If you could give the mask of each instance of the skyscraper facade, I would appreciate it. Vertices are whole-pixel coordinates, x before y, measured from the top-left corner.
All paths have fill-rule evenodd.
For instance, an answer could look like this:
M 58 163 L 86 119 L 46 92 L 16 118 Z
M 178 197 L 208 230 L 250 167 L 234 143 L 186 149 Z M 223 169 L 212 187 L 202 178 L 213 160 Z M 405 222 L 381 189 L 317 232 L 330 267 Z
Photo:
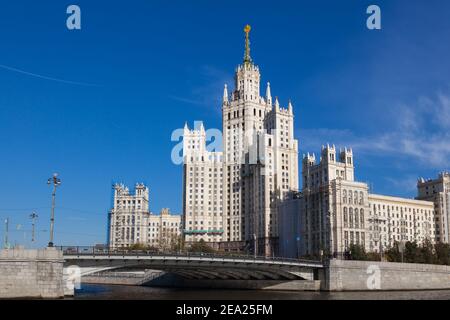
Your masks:
M 129 188 L 122 184 L 116 184 L 113 186 L 114 192 L 113 207 L 109 212 L 109 229 L 108 246 L 113 249 L 120 248 L 126 248 L 138 245 L 145 247 L 151 247 L 155 249 L 166 251 L 174 247 L 180 242 L 181 228 L 181 215 L 172 215 L 167 207 L 162 209 L 160 215 L 156 215 L 150 212 L 149 207 L 149 191 L 148 187 L 141 183 L 135 185 L 134 192 L 130 192 Z
M 436 179 L 426 179 L 420 178 L 417 185 L 418 189 L 418 195 L 417 199 L 431 201 L 434 203 L 436 216 L 435 221 L 436 235 L 437 241 L 445 243 L 450 243 L 450 173 L 442 171 Z
M 270 84 L 267 83 L 265 97 L 260 96 L 261 76 L 259 68 L 253 61 L 250 54 L 249 25 L 244 28 L 245 36 L 245 48 L 243 62 L 235 69 L 234 88 L 229 94 L 227 84 L 224 88 L 222 104 L 222 114 L 223 152 L 211 152 L 207 151 L 203 125 L 197 130 L 191 131 L 185 127 L 184 151 L 183 216 L 185 238 L 187 242 L 201 239 L 213 243 L 219 241 L 224 250 L 237 250 L 257 253 L 263 255 L 271 255 L 278 250 L 278 204 L 291 190 L 298 190 L 298 143 L 294 136 L 294 120 L 293 107 L 290 101 L 285 109 L 281 107 L 278 98 L 272 99 Z M 220 180 L 207 184 L 210 174 L 221 173 Z M 191 177 L 195 178 L 195 171 L 199 174 L 197 183 L 191 181 Z M 195 205 L 205 206 L 195 212 L 193 210 Z M 201 174 L 205 175 L 202 185 Z

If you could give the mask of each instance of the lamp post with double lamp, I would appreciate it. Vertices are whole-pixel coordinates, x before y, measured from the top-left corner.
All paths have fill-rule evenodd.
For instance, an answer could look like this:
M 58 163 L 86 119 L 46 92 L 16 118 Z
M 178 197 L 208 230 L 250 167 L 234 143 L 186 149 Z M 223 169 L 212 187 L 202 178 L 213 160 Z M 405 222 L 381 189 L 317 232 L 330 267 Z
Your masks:
M 56 188 L 61 184 L 61 180 L 58 178 L 58 174 L 54 173 L 52 177 L 48 179 L 47 184 L 49 185 L 53 185 L 52 198 L 51 216 L 50 223 L 50 240 L 48 246 L 49 247 L 53 247 L 54 231 L 54 212 L 55 206 Z

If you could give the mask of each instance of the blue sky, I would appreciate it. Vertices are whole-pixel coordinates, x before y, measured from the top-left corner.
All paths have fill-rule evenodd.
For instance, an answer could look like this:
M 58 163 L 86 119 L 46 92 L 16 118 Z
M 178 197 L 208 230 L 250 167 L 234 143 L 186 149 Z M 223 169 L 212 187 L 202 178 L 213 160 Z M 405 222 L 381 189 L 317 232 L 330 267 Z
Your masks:
M 63 183 L 58 190 L 55 243 L 85 245 L 105 242 L 107 212 L 111 204 L 112 182 L 119 181 L 131 186 L 138 181 L 150 185 L 150 209 L 156 213 L 163 207 L 170 207 L 173 212 L 181 212 L 181 167 L 171 163 L 170 152 L 175 143 L 170 140 L 172 131 L 196 120 L 203 120 L 207 128 L 221 128 L 220 103 L 224 82 L 232 86 L 234 68 L 243 58 L 243 25 L 252 24 L 251 41 L 252 57 L 260 67 L 264 83 L 270 80 L 273 96 L 277 95 L 284 106 L 291 98 L 294 104 L 296 133 L 301 153 L 319 152 L 322 144 L 331 143 L 354 147 L 357 180 L 370 182 L 375 192 L 414 197 L 416 177 L 431 177 L 450 167 L 450 41 L 450 1 L 362 0 L 320 1 L 129 1 L 125 3 L 106 1 L 2 1 L 0 8 L 0 175 L 0 219 L 11 218 L 11 242 L 29 245 L 30 214 L 33 209 L 38 213 L 38 245 L 44 245 L 48 240 L 51 189 L 45 183 L 53 172 L 59 172 Z M 380 5 L 382 12 L 382 31 L 371 31 L 366 28 L 366 8 L 371 4 Z M 70 31 L 66 28 L 66 7 L 74 3 L 81 7 L 82 30 Z M 4 235 L 2 222 L 0 237 Z

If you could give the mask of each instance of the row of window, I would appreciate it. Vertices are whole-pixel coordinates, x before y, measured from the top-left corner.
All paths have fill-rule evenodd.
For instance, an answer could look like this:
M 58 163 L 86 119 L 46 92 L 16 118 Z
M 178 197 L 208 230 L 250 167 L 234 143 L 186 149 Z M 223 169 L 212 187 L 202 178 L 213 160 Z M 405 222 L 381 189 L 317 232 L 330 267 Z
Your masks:
M 359 209 L 355 208 L 350 208 L 344 207 L 343 209 L 343 213 L 344 227 L 347 228 L 359 228 L 363 229 L 365 226 L 365 222 L 364 209 L 357 210 Z
M 342 200 L 345 205 L 347 202 L 347 200 L 349 204 L 355 204 L 364 205 L 365 199 L 364 201 L 365 195 L 364 197 L 364 192 L 360 191 L 358 194 L 358 191 L 344 190 L 343 191 L 342 195 L 343 193 Z

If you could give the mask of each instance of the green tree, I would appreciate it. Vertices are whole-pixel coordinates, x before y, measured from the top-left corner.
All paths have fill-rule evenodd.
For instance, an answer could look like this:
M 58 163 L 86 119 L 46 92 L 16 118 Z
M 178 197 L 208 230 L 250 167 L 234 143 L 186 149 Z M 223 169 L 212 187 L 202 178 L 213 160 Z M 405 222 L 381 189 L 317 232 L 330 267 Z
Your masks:
M 129 250 L 146 250 L 147 248 L 147 246 L 141 243 L 136 243 L 128 247 Z
M 370 261 L 381 261 L 381 257 L 380 253 L 376 252 L 368 252 L 367 255 L 367 260 Z
M 366 252 L 364 246 L 357 244 L 351 244 L 349 247 L 350 256 L 350 260 L 368 260 L 368 257 Z
M 422 245 L 419 249 L 419 251 L 418 255 L 421 262 L 422 263 L 430 264 L 437 263 L 437 259 L 433 245 L 429 239 L 426 239 Z
M 171 240 L 171 250 L 175 252 L 184 252 L 185 246 L 184 240 L 182 236 L 183 235 L 177 235 L 179 236 L 174 235 Z
M 421 252 L 418 245 L 416 241 L 412 242 L 408 240 L 405 244 L 404 249 L 404 257 L 403 261 L 409 263 L 423 263 L 423 258 L 421 254 Z
M 202 239 L 201 240 L 192 244 L 189 249 L 190 252 L 201 253 L 215 253 L 216 251 L 211 247 Z
M 395 241 L 394 245 L 387 250 L 385 252 L 385 256 L 388 262 L 401 262 L 401 254 L 399 248 L 399 243 Z
M 438 243 L 434 245 L 435 260 L 439 264 L 450 265 L 450 244 L 444 243 Z

